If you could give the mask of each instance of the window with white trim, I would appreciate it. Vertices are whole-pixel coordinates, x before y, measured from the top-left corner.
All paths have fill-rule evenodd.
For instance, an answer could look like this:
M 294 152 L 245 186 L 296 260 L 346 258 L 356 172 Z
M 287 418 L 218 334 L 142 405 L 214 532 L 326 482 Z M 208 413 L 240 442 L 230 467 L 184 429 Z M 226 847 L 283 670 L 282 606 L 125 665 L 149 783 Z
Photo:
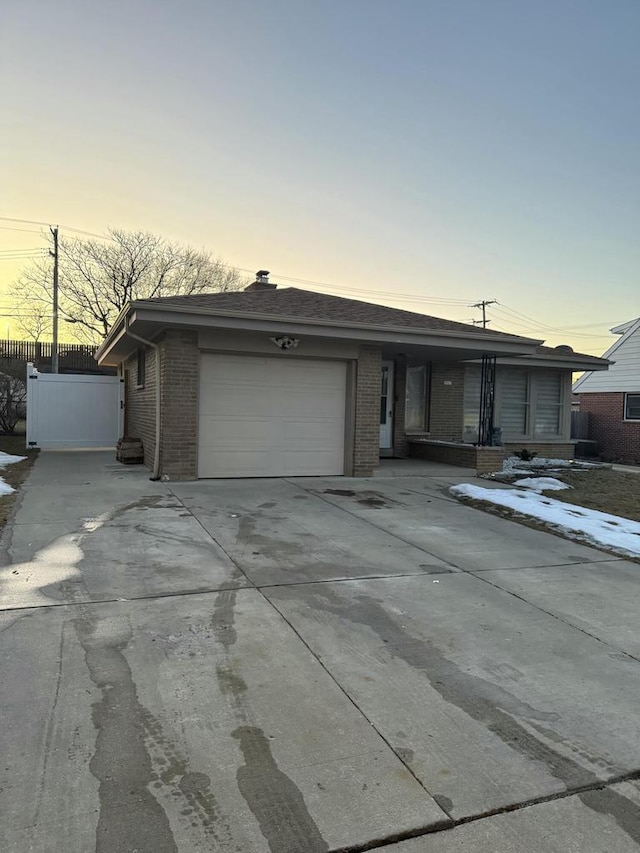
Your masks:
M 564 423 L 566 375 L 563 371 L 523 368 L 497 365 L 494 425 L 502 430 L 502 441 L 559 439 L 564 435 Z M 480 367 L 468 364 L 465 371 L 463 441 L 477 443 L 480 400 Z
M 626 393 L 625 396 L 624 415 L 624 419 L 628 421 L 640 421 L 640 393 Z
M 503 367 L 499 367 L 497 373 L 497 391 L 498 403 L 495 420 L 502 431 L 502 438 L 507 441 L 522 439 L 534 440 L 541 439 L 556 439 L 562 437 L 564 429 L 564 400 L 565 374 L 561 371 Z

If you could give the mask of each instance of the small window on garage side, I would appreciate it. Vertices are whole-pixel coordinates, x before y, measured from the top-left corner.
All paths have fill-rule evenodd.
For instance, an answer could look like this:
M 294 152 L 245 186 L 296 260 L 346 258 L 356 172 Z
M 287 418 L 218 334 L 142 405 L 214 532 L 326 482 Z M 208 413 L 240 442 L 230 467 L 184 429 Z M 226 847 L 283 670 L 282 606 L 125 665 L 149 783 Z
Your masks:
M 426 365 L 407 366 L 405 421 L 405 430 L 412 431 L 421 431 L 426 429 L 426 405 L 427 371 Z
M 627 420 L 640 421 L 640 393 L 627 393 L 625 396 L 625 400 L 624 419 Z
M 140 348 L 137 352 L 137 387 L 140 388 L 144 387 L 145 383 L 146 363 L 146 353 L 144 349 Z

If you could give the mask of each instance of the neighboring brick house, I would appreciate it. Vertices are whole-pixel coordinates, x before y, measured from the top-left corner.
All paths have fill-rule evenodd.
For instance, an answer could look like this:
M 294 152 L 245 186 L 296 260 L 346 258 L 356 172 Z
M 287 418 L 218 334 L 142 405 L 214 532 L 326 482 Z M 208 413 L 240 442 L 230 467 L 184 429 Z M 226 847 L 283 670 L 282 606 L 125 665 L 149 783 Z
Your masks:
M 506 444 L 564 456 L 574 455 L 569 433 L 571 372 L 582 368 L 605 369 L 608 362 L 574 353 L 570 348 L 545 349 L 539 341 L 425 315 L 294 288 L 276 288 L 263 270 L 245 291 L 134 301 L 124 308 L 97 354 L 100 364 L 117 366 L 126 380 L 126 433 L 143 440 L 146 464 L 154 469 L 154 475 L 172 478 L 336 475 L 371 476 L 381 456 L 419 455 L 486 467 L 499 461 L 501 451 L 486 452 L 481 462 L 468 456 L 479 438 L 480 363 L 485 356 L 498 361 L 490 393 L 495 402 L 494 425 L 500 427 Z
M 600 455 L 606 460 L 639 465 L 640 461 L 640 317 L 611 329 L 612 333 L 621 336 L 602 356 L 613 363 L 606 373 L 585 372 L 573 385 L 573 391 L 580 397 L 580 411 L 588 413 L 588 425 L 589 437 L 596 441 Z

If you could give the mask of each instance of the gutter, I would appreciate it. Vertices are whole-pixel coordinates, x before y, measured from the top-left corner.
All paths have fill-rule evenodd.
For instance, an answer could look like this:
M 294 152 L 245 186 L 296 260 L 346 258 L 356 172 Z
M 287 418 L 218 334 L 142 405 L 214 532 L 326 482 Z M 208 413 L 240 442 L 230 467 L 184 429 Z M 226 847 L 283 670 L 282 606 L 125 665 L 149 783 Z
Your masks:
M 160 450 L 161 428 L 161 404 L 160 381 L 161 376 L 160 365 L 160 350 L 159 345 L 138 335 L 130 331 L 128 317 L 124 317 L 124 333 L 135 340 L 154 349 L 156 362 L 155 415 L 155 437 L 154 462 L 152 474 L 149 480 L 156 481 L 160 480 Z

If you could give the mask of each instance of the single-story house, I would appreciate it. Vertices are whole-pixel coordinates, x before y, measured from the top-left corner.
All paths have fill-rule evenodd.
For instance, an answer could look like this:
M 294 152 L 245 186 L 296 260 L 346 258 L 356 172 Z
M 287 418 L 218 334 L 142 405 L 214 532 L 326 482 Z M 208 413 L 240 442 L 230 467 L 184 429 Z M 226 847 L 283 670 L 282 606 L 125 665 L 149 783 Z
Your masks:
M 383 456 L 421 456 L 484 469 L 499 467 L 504 449 L 490 446 L 501 438 L 507 448 L 526 448 L 558 457 L 573 456 L 570 434 L 571 371 L 607 369 L 607 361 L 573 352 L 570 347 L 545 348 L 540 341 L 421 314 L 271 283 L 262 270 L 244 291 L 136 300 L 124 308 L 95 356 L 101 365 L 117 366 L 126 382 L 126 433 L 143 441 L 146 461 L 156 475 L 174 479 L 324 475 L 370 476 Z
M 574 383 L 573 392 L 579 395 L 581 412 L 586 412 L 588 416 L 588 433 L 590 438 L 596 441 L 599 453 L 604 459 L 640 465 L 640 317 L 610 329 L 612 333 L 621 336 L 601 357 L 613 363 L 605 373 L 587 371 Z

